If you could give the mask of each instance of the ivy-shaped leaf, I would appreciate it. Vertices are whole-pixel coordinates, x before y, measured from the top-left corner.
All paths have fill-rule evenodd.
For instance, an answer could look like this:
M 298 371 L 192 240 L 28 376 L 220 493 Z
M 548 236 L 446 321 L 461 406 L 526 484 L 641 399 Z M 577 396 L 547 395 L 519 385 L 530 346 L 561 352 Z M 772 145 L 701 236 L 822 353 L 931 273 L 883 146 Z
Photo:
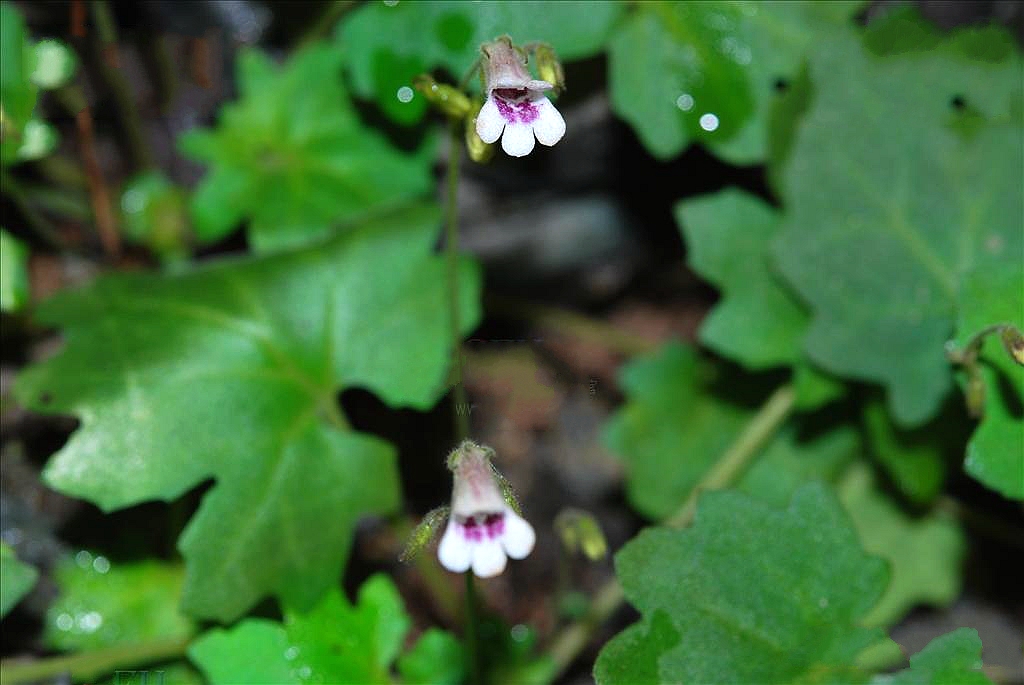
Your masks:
M 36 569 L 18 560 L 12 548 L 5 543 L 0 543 L 0 618 L 7 615 L 13 608 L 32 588 L 38 577 Z
M 122 643 L 164 638 L 187 637 L 196 629 L 194 623 L 180 613 L 178 607 L 184 576 L 183 567 L 150 560 L 127 563 L 112 562 L 105 557 L 81 550 L 72 558 L 64 559 L 56 568 L 55 579 L 60 589 L 58 597 L 47 611 L 44 640 L 50 648 L 67 651 L 98 649 Z
M 465 660 L 466 656 L 461 643 L 451 634 L 436 628 L 430 628 L 425 631 L 412 648 L 398 659 L 397 666 L 403 682 L 411 684 L 434 685 L 458 685 L 463 682 L 467 671 Z
M 357 604 L 352 605 L 336 590 L 329 592 L 309 613 L 287 611 L 283 623 L 262 619 L 247 619 L 229 629 L 213 629 L 190 646 L 189 656 L 203 671 L 211 683 L 290 684 L 300 685 L 311 682 L 336 683 L 392 683 L 391 667 L 399 653 L 411 624 L 397 590 L 388 576 L 375 575 L 360 587 Z M 463 657 L 456 641 L 441 631 L 433 630 L 422 638 L 404 660 L 403 672 L 410 670 L 434 683 L 440 682 Z M 421 661 L 427 653 L 456 662 L 426 665 Z
M 180 140 L 180 147 L 189 157 L 212 165 L 191 199 L 197 237 L 207 241 L 218 239 L 248 218 L 250 243 L 258 252 L 302 244 L 329 234 L 332 226 L 379 208 L 393 207 L 411 198 L 426 194 L 432 186 L 429 144 L 414 156 L 395 150 L 380 134 L 361 124 L 342 84 L 340 50 L 319 43 L 292 56 L 284 67 L 276 67 L 265 54 L 255 50 L 244 50 L 238 57 L 239 101 L 224 106 L 217 129 L 189 131 Z
M 539 1 L 518 3 L 492 1 L 467 3 L 460 0 L 437 0 L 429 2 L 368 3 L 357 9 L 339 27 L 337 40 L 346 57 L 346 67 L 350 71 L 355 92 L 365 98 L 373 98 L 388 116 L 403 124 L 420 120 L 426 108 L 426 101 L 417 93 L 410 102 L 401 102 L 396 95 L 400 88 L 410 86 L 415 75 L 440 67 L 445 69 L 457 80 L 462 78 L 479 56 L 480 45 L 501 35 L 510 35 L 517 44 L 541 41 L 551 44 L 562 60 L 571 60 L 591 56 L 602 48 L 622 10 L 620 2 Z
M 194 616 L 232 621 L 268 592 L 279 595 L 289 607 L 308 608 L 336 581 L 346 559 L 354 525 L 363 514 L 393 511 L 399 499 L 393 448 L 380 439 L 350 430 L 336 405 L 337 392 L 346 387 L 364 386 L 393 406 L 430 407 L 442 391 L 452 344 L 447 317 L 445 263 L 431 254 L 440 219 L 435 207 L 418 207 L 366 223 L 323 244 L 279 256 L 222 262 L 179 275 L 116 275 L 82 291 L 62 294 L 40 307 L 42 322 L 61 326 L 67 343 L 62 354 L 24 372 L 15 391 L 28 408 L 77 415 L 82 425 L 45 468 L 45 482 L 64 493 L 88 499 L 108 511 L 151 499 L 172 500 L 207 479 L 216 481 L 178 542 L 187 562 L 183 606 Z M 479 273 L 465 262 L 462 277 L 462 323 L 469 331 L 478 319 Z
M 861 627 L 861 621 L 885 588 L 886 572 L 883 561 L 866 555 L 859 547 L 854 530 L 833 495 L 821 485 L 807 485 L 796 492 L 788 509 L 779 511 L 737 492 L 711 492 L 701 498 L 693 527 L 687 530 L 645 529 L 616 555 L 616 570 L 629 601 L 642 613 L 642 620 L 605 644 L 593 671 L 598 683 L 672 682 L 763 683 L 861 681 L 867 678 L 854 663 L 859 653 L 884 638 L 880 630 Z
M 865 551 L 885 559 L 890 565 L 890 581 L 885 593 L 864 620 L 866 626 L 891 626 L 917 605 L 945 607 L 959 596 L 962 582 L 962 566 L 966 551 L 965 533 L 959 523 L 951 516 L 938 512 L 916 517 L 908 515 L 887 495 L 875 485 L 869 469 L 862 462 L 849 468 L 838 487 L 839 497 L 854 523 Z
M 775 245 L 778 267 L 812 309 L 813 319 L 803 345 L 813 360 L 837 375 L 882 383 L 887 389 L 890 410 L 899 425 L 917 426 L 936 414 L 951 388 L 952 375 L 943 347 L 953 328 L 963 276 L 973 270 L 1019 261 L 1024 245 L 1018 219 L 1024 206 L 1024 190 L 1018 180 L 1023 128 L 1012 114 L 1021 101 L 1020 60 L 1016 55 L 1002 62 L 972 61 L 950 50 L 882 57 L 870 54 L 852 32 L 837 31 L 815 49 L 808 66 L 814 97 L 799 126 L 783 175 L 784 228 Z M 964 115 L 954 104 L 966 101 L 972 120 L 984 119 L 965 133 Z
M 920 652 L 910 657 L 910 668 L 891 674 L 879 675 L 871 680 L 871 685 L 945 685 L 953 682 L 959 685 L 992 685 L 992 681 L 982 672 L 982 643 L 976 630 L 971 628 L 960 628 L 934 639 Z
M 968 443 L 965 465 L 967 472 L 982 483 L 1010 498 L 1024 499 L 1024 366 L 1015 363 L 996 335 L 989 335 L 983 344 L 981 356 L 981 372 L 986 387 L 983 419 Z M 975 334 L 994 324 L 1010 324 L 1024 332 L 1024 262 L 1002 264 L 999 268 L 973 270 L 963 280 L 960 296 L 960 315 L 957 325 L 957 343 L 962 349 Z

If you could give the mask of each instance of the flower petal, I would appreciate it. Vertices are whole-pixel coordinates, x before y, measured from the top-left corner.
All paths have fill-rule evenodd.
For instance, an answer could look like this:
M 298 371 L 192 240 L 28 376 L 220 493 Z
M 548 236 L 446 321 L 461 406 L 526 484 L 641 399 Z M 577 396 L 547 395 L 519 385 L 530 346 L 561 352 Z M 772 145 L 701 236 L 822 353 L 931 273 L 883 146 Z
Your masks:
M 488 578 L 498 575 L 506 568 L 506 554 L 498 539 L 486 540 L 473 545 L 472 554 L 472 565 L 473 571 L 478 577 Z
M 494 101 L 493 97 L 489 97 L 482 107 L 476 118 L 476 131 L 480 138 L 486 143 L 490 144 L 496 142 L 501 135 L 506 123 Z
M 509 123 L 505 128 L 502 138 L 502 148 L 509 155 L 515 157 L 521 157 L 529 154 L 533 149 L 535 145 L 533 126 L 529 124 L 517 123 Z
M 544 145 L 551 146 L 558 142 L 566 132 L 566 125 L 562 116 L 548 98 L 542 96 L 531 101 L 538 111 L 537 117 L 533 122 L 533 130 L 538 141 Z
M 535 543 L 535 532 L 529 523 L 509 508 L 505 510 L 504 517 L 504 534 L 502 538 L 502 544 L 509 557 L 516 559 L 522 559 L 529 555 Z
M 445 568 L 453 572 L 464 572 L 470 568 L 473 555 L 472 544 L 465 537 L 452 518 L 449 518 L 447 526 L 438 548 L 438 559 Z

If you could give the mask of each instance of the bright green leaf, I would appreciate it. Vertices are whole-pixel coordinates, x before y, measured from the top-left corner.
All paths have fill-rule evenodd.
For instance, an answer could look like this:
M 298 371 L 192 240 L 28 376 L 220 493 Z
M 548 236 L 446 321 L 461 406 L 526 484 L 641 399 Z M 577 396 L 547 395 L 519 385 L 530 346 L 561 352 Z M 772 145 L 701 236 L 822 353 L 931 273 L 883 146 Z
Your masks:
M 985 380 L 986 396 L 983 419 L 968 443 L 965 469 L 977 480 L 1011 498 L 1024 499 L 1024 367 L 1014 362 L 999 340 L 999 335 L 988 335 L 983 344 L 981 358 L 981 373 Z M 957 343 L 962 349 L 971 337 L 993 324 L 1012 324 L 1019 330 L 1024 330 L 1024 262 L 1002 264 L 999 268 L 978 269 L 971 272 L 964 278 L 960 295 L 960 315 L 957 325 Z
M 892 416 L 903 426 L 919 425 L 935 414 L 951 389 L 952 374 L 942 346 L 952 331 L 961 279 L 966 272 L 1019 260 L 1024 247 L 1019 219 L 1024 211 L 1024 187 L 1018 181 L 1022 126 L 1009 123 L 1013 102 L 1021 100 L 1020 59 L 998 63 L 972 61 L 948 51 L 880 58 L 869 54 L 852 33 L 836 31 L 811 56 L 809 72 L 814 88 L 813 100 L 800 125 L 782 180 L 786 221 L 775 245 L 780 269 L 814 313 L 804 346 L 811 358 L 829 372 L 885 385 Z M 988 122 L 966 137 L 956 123 L 956 96 L 981 110 Z
M 213 684 L 232 683 L 302 684 L 312 682 L 337 683 L 390 683 L 390 666 L 400 651 L 405 636 L 411 624 L 397 590 L 391 580 L 382 574 L 368 579 L 360 589 L 357 604 L 352 605 L 336 590 L 329 593 L 307 613 L 288 611 L 283 624 L 261 619 L 247 619 L 232 628 L 212 630 L 193 643 L 188 654 Z
M 95 555 L 83 550 L 60 564 L 54 574 L 60 593 L 47 612 L 44 640 L 49 647 L 65 651 L 91 650 L 153 639 L 186 637 L 194 631 L 195 625 L 179 612 L 178 605 L 184 578 L 184 568 L 151 560 L 128 563 L 112 562 L 102 555 Z
M 599 683 L 667 682 L 764 683 L 862 681 L 867 677 L 854 665 L 857 655 L 883 638 L 880 630 L 861 627 L 860 622 L 885 589 L 886 573 L 883 561 L 866 555 L 859 547 L 854 530 L 833 495 L 821 485 L 808 485 L 797 491 L 788 509 L 779 511 L 737 492 L 710 492 L 701 498 L 693 527 L 686 530 L 651 528 L 642 532 L 616 555 L 616 569 L 628 599 L 643 615 L 641 623 L 610 641 L 600 653 L 593 673 Z
M 768 248 L 778 229 L 779 213 L 763 201 L 736 189 L 726 189 L 710 196 L 703 196 L 681 202 L 675 208 L 676 218 L 685 235 L 689 267 L 722 290 L 722 298 L 701 324 L 699 336 L 702 343 L 751 369 L 793 364 L 801 356 L 800 341 L 808 322 L 807 314 L 772 270 Z
M 182 189 L 175 185 L 161 172 L 146 172 L 130 179 L 122 189 L 120 203 L 123 230 L 126 236 L 149 247 L 160 257 L 171 260 L 183 258 L 187 253 L 187 247 L 190 230 L 188 219 L 186 196 Z
M 893 500 L 877 487 L 869 470 L 864 464 L 858 464 L 845 475 L 839 487 L 839 496 L 853 521 L 865 550 L 888 561 L 890 565 L 890 583 L 885 593 L 864 620 L 865 625 L 891 626 L 917 605 L 947 607 L 960 594 L 963 562 L 966 551 L 965 535 L 959 523 L 950 516 L 937 512 L 920 517 L 912 517 L 903 512 Z
M 464 651 L 460 642 L 450 634 L 436 628 L 429 628 L 410 650 L 399 658 L 397 666 L 404 682 L 409 684 L 438 685 L 458 685 L 463 682 L 467 672 Z
M 192 198 L 192 210 L 197 235 L 204 241 L 216 240 L 231 231 L 243 217 L 250 219 L 249 241 L 257 251 L 271 251 L 302 244 L 329 234 L 333 226 L 376 210 L 392 208 L 428 192 L 432 186 L 429 144 L 414 155 L 397 151 L 383 136 L 362 124 L 342 85 L 341 51 L 319 44 L 295 54 L 282 68 L 274 65 L 266 55 L 254 50 L 242 51 L 237 65 L 241 99 L 224 107 L 217 128 L 212 131 L 189 131 L 179 141 L 183 153 L 212 167 Z
M 36 569 L 18 560 L 12 548 L 5 543 L 0 543 L 0 618 L 7 615 L 16 604 L 29 592 L 36 582 L 38 575 Z
M 524 3 L 491 1 L 469 3 L 459 0 L 425 2 L 400 2 L 391 7 L 382 3 L 367 3 L 351 14 L 339 28 L 337 40 L 346 57 L 346 66 L 350 71 L 355 92 L 365 98 L 373 98 L 388 116 L 402 124 L 420 120 L 426 108 L 425 99 L 417 93 L 409 103 L 397 100 L 397 89 L 411 85 L 415 75 L 440 67 L 445 69 L 457 80 L 462 78 L 478 58 L 480 45 L 501 35 L 509 34 L 517 44 L 541 41 L 552 45 L 562 60 L 572 60 L 590 56 L 601 50 L 623 8 L 620 2 L 543 1 Z
M 991 685 L 992 681 L 982 672 L 982 643 L 976 630 L 971 628 L 960 628 L 934 639 L 920 652 L 910 657 L 910 668 L 890 675 L 878 675 L 871 681 L 871 685 L 973 685 Z
M 152 499 L 171 500 L 210 478 L 216 481 L 178 543 L 187 561 L 184 606 L 193 615 L 231 621 L 267 593 L 279 594 L 289 606 L 308 608 L 336 581 L 346 559 L 356 521 L 365 514 L 393 511 L 399 499 L 393 448 L 382 440 L 347 429 L 336 405 L 336 394 L 345 387 L 365 387 L 390 405 L 426 409 L 441 395 L 453 344 L 447 318 L 439 315 L 448 305 L 444 260 L 432 255 L 440 217 L 434 207 L 420 207 L 372 221 L 320 245 L 274 257 L 228 261 L 178 275 L 119 275 L 99 280 L 92 288 L 60 295 L 39 308 L 41 322 L 63 327 L 65 352 L 24 372 L 15 389 L 21 402 L 36 410 L 77 415 L 82 424 L 44 470 L 46 482 L 64 493 L 88 499 L 107 511 Z M 469 331 L 478 319 L 478 272 L 465 262 L 461 280 L 463 326 Z
M 16 311 L 29 301 L 29 280 L 27 266 L 29 252 L 27 247 L 19 240 L 0 227 L 0 311 Z

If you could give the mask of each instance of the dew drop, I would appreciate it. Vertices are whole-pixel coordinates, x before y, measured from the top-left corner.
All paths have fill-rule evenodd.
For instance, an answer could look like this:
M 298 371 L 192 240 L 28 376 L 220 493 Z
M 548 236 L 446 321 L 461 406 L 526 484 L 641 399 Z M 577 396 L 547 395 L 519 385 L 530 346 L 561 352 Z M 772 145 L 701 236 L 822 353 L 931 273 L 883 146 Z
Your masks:
M 67 613 L 62 613 L 56 618 L 55 623 L 58 629 L 62 631 L 68 631 L 72 629 L 74 622 L 71 616 Z
M 121 204 L 122 210 L 129 214 L 136 214 L 142 211 L 145 207 L 146 201 L 145 194 L 141 191 L 137 189 L 133 189 L 126 192 L 122 195 Z
M 700 117 L 699 122 L 702 129 L 709 132 L 714 131 L 719 127 L 719 119 L 715 114 L 709 113 L 705 113 Z
M 690 111 L 694 107 L 695 101 L 692 95 L 683 92 L 676 100 L 676 104 L 679 109 L 683 111 Z
M 383 4 L 388 7 L 394 7 L 398 5 L 399 1 L 400 0 L 383 0 Z
M 95 632 L 103 624 L 103 618 L 98 612 L 92 611 L 78 617 L 78 627 L 83 631 L 89 633 Z
M 398 89 L 396 96 L 399 101 L 403 103 L 408 103 L 413 99 L 414 93 L 412 89 L 408 86 L 403 86 Z
M 74 558 L 77 565 L 83 568 L 87 568 L 91 565 L 93 557 L 89 552 L 85 550 L 81 550 L 76 554 Z
M 510 635 L 513 641 L 521 643 L 529 637 L 529 628 L 522 624 L 517 624 L 510 629 Z
M 306 665 L 301 667 L 298 671 L 298 674 L 301 679 L 305 680 L 310 678 L 312 674 L 312 670 L 310 666 Z
M 97 573 L 104 574 L 110 571 L 111 565 L 108 559 L 103 556 L 96 556 L 92 563 L 93 568 Z
M 290 661 L 294 660 L 298 657 L 299 653 L 299 649 L 295 646 L 291 646 L 285 651 L 284 655 L 285 659 Z
M 818 602 L 818 606 L 823 609 L 827 607 L 829 604 L 829 600 L 825 597 L 821 597 Z

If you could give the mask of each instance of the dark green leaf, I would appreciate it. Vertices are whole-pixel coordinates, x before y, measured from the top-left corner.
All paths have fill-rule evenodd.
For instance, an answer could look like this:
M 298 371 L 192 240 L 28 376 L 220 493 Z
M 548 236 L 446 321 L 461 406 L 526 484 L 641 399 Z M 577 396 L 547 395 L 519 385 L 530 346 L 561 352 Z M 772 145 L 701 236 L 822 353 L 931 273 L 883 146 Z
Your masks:
M 378 133 L 362 125 L 341 83 L 341 51 L 317 44 L 295 55 L 279 69 L 262 53 L 250 49 L 239 56 L 238 74 L 242 99 L 225 107 L 216 130 L 187 132 L 180 142 L 181 150 L 192 158 L 209 163 L 212 167 L 192 198 L 192 209 L 197 235 L 203 240 L 216 240 L 232 230 L 242 218 L 250 218 L 249 233 L 251 245 L 259 251 L 271 251 L 305 243 L 330 233 L 332 226 L 377 209 L 393 207 L 427 192 L 431 186 L 429 145 L 413 155 L 397 151 Z
M 607 644 L 595 664 L 595 679 L 603 684 L 649 680 L 655 682 L 776 683 L 799 682 L 860 682 L 867 678 L 854 664 L 860 652 L 882 639 L 882 632 L 859 625 L 886 586 L 885 563 L 862 552 L 852 528 L 837 500 L 823 487 L 811 484 L 798 490 L 787 510 L 780 511 L 736 492 L 711 492 L 702 497 L 693 526 L 689 530 L 646 529 L 616 555 L 616 569 L 628 599 L 643 615 L 642 623 Z
M 348 554 L 354 524 L 365 513 L 393 511 L 399 499 L 393 448 L 379 439 L 347 429 L 335 399 L 342 387 L 365 387 L 393 406 L 430 407 L 442 391 L 453 340 L 444 311 L 448 304 L 444 261 L 432 255 L 439 219 L 436 208 L 420 207 L 373 221 L 320 245 L 274 257 L 220 263 L 175 276 L 120 275 L 102 279 L 91 288 L 58 296 L 40 308 L 41 321 L 64 328 L 65 352 L 24 372 L 15 389 L 23 404 L 36 410 L 77 415 L 83 423 L 44 471 L 47 484 L 110 510 L 152 499 L 171 500 L 211 477 L 216 483 L 178 542 L 187 562 L 184 605 L 194 615 L 231 621 L 267 593 L 279 594 L 289 606 L 308 608 L 335 582 Z M 469 331 L 478 319 L 479 274 L 467 262 L 461 276 L 463 325 Z
M 836 31 L 811 57 L 809 72 L 815 97 L 800 126 L 784 175 L 785 226 L 775 245 L 780 268 L 814 312 L 804 347 L 815 362 L 837 375 L 881 383 L 887 388 L 890 410 L 900 425 L 919 425 L 935 414 L 951 389 L 952 374 L 942 348 L 953 327 L 962 275 L 973 269 L 988 269 L 1002 262 L 1018 262 L 1023 248 L 1020 224 L 1024 191 L 1019 180 L 1019 150 L 1024 143 L 1021 125 L 1009 123 L 1013 104 L 1022 90 L 1019 59 L 998 63 L 970 61 L 957 54 L 937 50 L 920 56 L 878 57 L 869 54 L 852 33 Z M 989 121 L 967 139 L 955 124 L 954 98 L 958 95 L 976 107 Z

